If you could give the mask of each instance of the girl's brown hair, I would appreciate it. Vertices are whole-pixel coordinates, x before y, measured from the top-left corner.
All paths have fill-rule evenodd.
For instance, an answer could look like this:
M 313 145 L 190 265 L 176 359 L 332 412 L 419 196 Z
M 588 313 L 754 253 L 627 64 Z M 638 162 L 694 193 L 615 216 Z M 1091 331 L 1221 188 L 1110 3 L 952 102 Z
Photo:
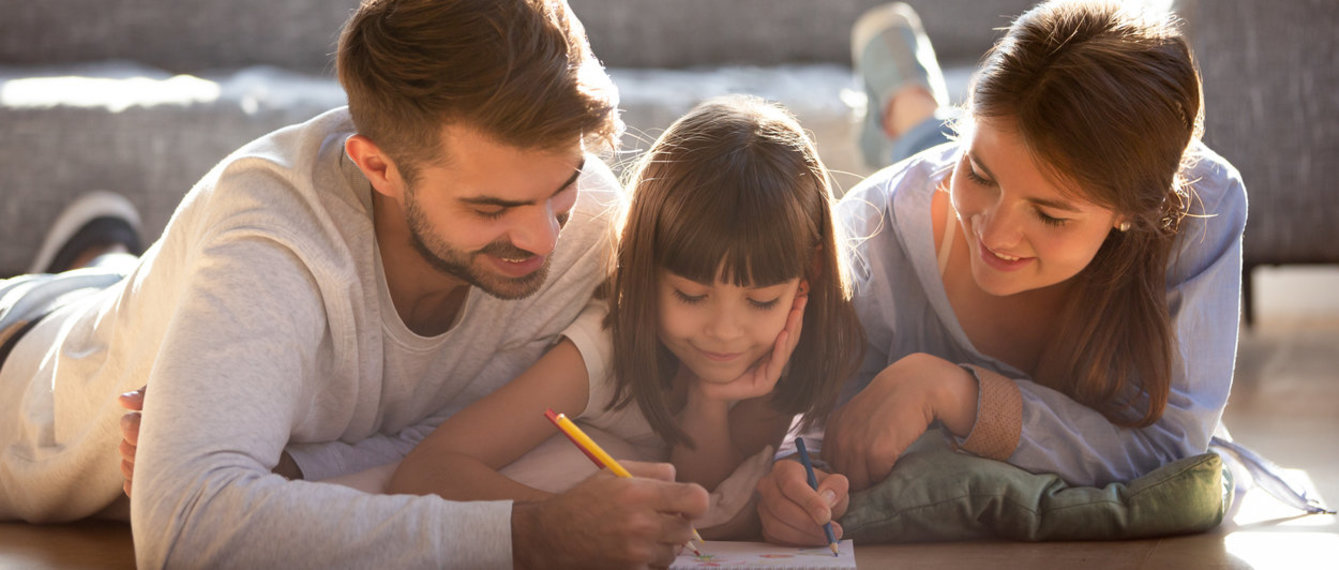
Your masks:
M 968 103 L 968 119 L 1003 118 L 1016 126 L 1031 153 L 1061 187 L 1078 187 L 1084 198 L 1111 209 L 1129 223 L 1128 231 L 1113 230 L 1088 266 L 1077 275 L 1054 343 L 1047 349 L 1035 375 L 1037 380 L 1104 414 L 1112 423 L 1134 427 L 1149 426 L 1161 416 L 1167 401 L 1176 354 L 1164 278 L 1178 229 L 1189 203 L 1189 184 L 1181 178 L 1190 145 L 1202 132 L 1201 82 L 1188 45 L 1173 16 L 1165 12 L 1133 11 L 1118 2 L 1084 0 L 1046 2 L 1021 15 L 986 57 L 973 85 Z
M 661 269 L 707 284 L 719 278 L 736 285 L 763 286 L 806 277 L 810 286 L 801 337 L 786 369 L 771 395 L 770 407 L 783 414 L 805 414 L 806 426 L 825 419 L 834 406 L 839 387 L 858 367 L 864 336 L 850 301 L 850 291 L 836 247 L 833 199 L 826 170 L 812 144 L 793 116 L 778 106 L 750 96 L 729 96 L 705 102 L 674 123 L 642 158 L 632 180 L 632 199 L 618 247 L 607 326 L 613 329 L 616 390 L 611 406 L 623 407 L 634 399 L 654 430 L 671 445 L 681 442 L 694 445 L 676 425 L 670 397 L 677 361 L 658 339 L 657 276 Z
M 617 115 L 617 91 L 590 50 L 582 26 L 563 0 L 365 0 L 344 27 L 337 51 L 337 73 L 348 96 L 350 113 L 359 132 L 384 149 L 411 181 L 419 164 L 439 162 L 443 155 L 439 133 L 445 124 L 465 123 L 507 144 L 525 149 L 548 149 L 580 140 L 603 141 L 612 147 L 622 127 Z

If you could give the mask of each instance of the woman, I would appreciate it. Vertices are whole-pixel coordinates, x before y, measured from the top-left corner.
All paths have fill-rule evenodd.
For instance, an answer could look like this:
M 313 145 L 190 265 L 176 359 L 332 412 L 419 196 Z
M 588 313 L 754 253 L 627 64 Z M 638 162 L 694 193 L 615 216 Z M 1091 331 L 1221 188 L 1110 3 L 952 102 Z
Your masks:
M 817 524 L 844 511 L 847 487 L 858 490 L 883 480 L 906 447 L 937 422 L 960 449 L 1036 472 L 1056 473 L 1072 485 L 1097 485 L 1132 479 L 1165 463 L 1205 451 L 1226 405 L 1235 354 L 1246 195 L 1235 168 L 1198 142 L 1201 128 L 1200 80 L 1186 40 L 1168 14 L 1135 12 L 1115 2 L 1045 2 L 1019 17 L 985 59 L 954 127 L 958 137 L 879 172 L 844 196 L 839 212 L 852 236 L 857 309 L 869 338 L 864 368 L 847 387 L 848 400 L 829 422 L 822 455 L 838 475 L 821 474 L 820 492 L 806 491 L 792 462 L 780 462 L 759 487 L 764 531 L 770 541 L 824 544 Z M 883 8 L 882 29 L 855 31 L 876 47 L 857 44 L 857 64 L 872 85 L 873 124 L 887 132 L 923 137 L 937 130 L 937 105 L 921 105 L 921 121 L 906 120 L 906 107 L 937 99 L 932 61 L 887 57 L 909 63 L 879 67 L 879 46 L 924 43 L 905 7 Z

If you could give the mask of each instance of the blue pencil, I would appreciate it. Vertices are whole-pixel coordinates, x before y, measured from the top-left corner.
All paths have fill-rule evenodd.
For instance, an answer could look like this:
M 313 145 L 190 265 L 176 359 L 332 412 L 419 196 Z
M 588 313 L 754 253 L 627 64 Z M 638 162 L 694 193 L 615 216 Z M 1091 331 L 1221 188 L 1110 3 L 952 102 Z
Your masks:
M 805 469 L 807 477 L 808 483 L 816 492 L 818 485 L 808 453 L 803 439 L 797 437 L 796 442 L 800 459 Z M 826 537 L 829 542 L 829 546 L 835 556 L 839 556 L 839 552 L 838 543 L 833 532 L 831 521 L 823 525 Z

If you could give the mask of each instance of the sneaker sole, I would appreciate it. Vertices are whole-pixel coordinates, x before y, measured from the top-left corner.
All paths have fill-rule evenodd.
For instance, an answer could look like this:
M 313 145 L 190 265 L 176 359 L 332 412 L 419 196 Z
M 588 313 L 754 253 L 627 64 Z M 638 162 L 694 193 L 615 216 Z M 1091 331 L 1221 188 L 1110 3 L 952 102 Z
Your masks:
M 142 234 L 140 217 L 133 204 L 122 195 L 107 191 L 98 190 L 90 192 L 81 196 L 65 208 L 52 224 L 29 269 L 29 273 L 40 273 L 46 270 L 64 245 L 86 224 L 98 218 L 118 218 L 126 221 L 137 234 Z

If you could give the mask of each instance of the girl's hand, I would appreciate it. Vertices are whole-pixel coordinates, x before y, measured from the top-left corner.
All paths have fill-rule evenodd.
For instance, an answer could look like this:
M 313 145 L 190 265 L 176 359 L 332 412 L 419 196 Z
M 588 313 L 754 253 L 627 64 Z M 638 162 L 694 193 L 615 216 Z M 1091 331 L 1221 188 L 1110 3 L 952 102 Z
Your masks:
M 827 541 L 822 525 L 831 520 L 835 537 L 841 538 L 843 528 L 835 521 L 844 514 L 849 504 L 848 480 L 840 474 L 830 474 L 818 469 L 813 470 L 819 486 L 817 491 L 809 486 L 803 465 L 799 461 L 783 460 L 775 463 L 772 469 L 757 485 L 759 497 L 758 510 L 764 539 L 772 543 L 807 546 L 826 545 Z
M 740 401 L 767 395 L 773 390 L 793 352 L 798 343 L 802 329 L 804 308 L 807 304 L 807 284 L 802 282 L 799 291 L 795 297 L 784 328 L 778 335 L 771 352 L 737 378 L 726 383 L 719 384 L 704 382 L 696 382 L 694 387 L 702 398 L 709 400 L 728 401 Z
M 827 426 L 823 456 L 837 471 L 846 475 L 853 490 L 865 489 L 887 477 L 901 453 L 925 432 L 931 423 L 940 418 L 957 435 L 966 436 L 975 421 L 976 383 L 970 374 L 955 364 L 938 357 L 919 353 L 906 356 L 883 370 L 854 398 L 834 413 Z

